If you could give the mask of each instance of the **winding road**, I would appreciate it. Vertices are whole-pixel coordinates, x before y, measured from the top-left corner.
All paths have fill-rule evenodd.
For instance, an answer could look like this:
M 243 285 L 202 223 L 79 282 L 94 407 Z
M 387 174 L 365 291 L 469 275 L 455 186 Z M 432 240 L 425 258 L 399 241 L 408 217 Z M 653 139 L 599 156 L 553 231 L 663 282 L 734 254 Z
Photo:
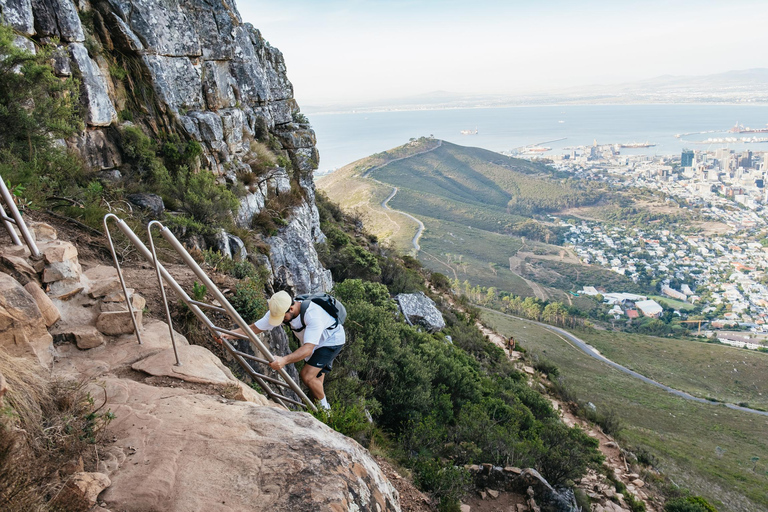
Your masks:
M 395 210 L 389 207 L 387 203 L 394 197 L 398 191 L 398 187 L 394 187 L 391 193 L 383 202 L 382 200 L 381 206 L 385 209 L 399 213 L 411 219 L 417 223 L 419 227 L 417 231 L 412 240 L 412 244 L 416 252 L 420 251 L 419 239 L 422 235 L 425 228 L 424 223 L 412 215 L 405 212 L 399 210 Z
M 685 392 L 670 387 L 653 380 L 608 359 L 603 356 L 593 347 L 574 335 L 563 329 L 539 322 L 518 317 L 480 306 L 476 306 L 481 309 L 540 326 L 556 334 L 567 343 L 572 342 L 578 348 L 588 355 L 622 372 L 632 376 L 644 382 L 662 389 L 670 393 L 685 399 L 701 403 L 713 405 L 723 405 L 731 409 L 749 413 L 756 414 L 768 417 L 768 412 L 752 409 L 734 404 L 722 402 L 715 402 L 691 395 Z

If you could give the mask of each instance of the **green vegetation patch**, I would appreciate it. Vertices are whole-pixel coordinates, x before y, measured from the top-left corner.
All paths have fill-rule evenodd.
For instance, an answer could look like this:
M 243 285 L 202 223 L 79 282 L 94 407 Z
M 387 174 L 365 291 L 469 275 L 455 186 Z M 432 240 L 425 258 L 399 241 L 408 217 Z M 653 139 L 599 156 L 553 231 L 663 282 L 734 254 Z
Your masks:
M 721 406 L 704 404 L 683 399 L 622 373 L 587 355 L 555 334 L 539 326 L 497 313 L 483 312 L 483 320 L 503 335 L 512 335 L 524 348 L 541 352 L 558 367 L 565 386 L 581 400 L 593 402 L 597 411 L 615 411 L 625 427 L 620 441 L 636 450 L 641 448 L 656 457 L 658 466 L 678 484 L 688 488 L 714 502 L 724 502 L 723 510 L 761 510 L 768 507 L 768 463 L 768 441 L 763 434 L 766 424 L 766 417 L 731 410 Z M 634 347 L 633 358 L 651 357 L 641 347 Z M 594 338 L 578 330 L 577 335 L 596 343 Z M 606 339 L 614 335 L 605 333 Z
M 768 382 L 765 378 L 765 371 L 768 366 L 768 354 L 715 344 L 709 344 L 687 339 L 661 338 L 645 335 L 589 330 L 577 334 L 585 341 L 596 348 L 606 357 L 657 381 L 699 397 L 737 404 L 744 403 L 763 409 L 768 409 Z

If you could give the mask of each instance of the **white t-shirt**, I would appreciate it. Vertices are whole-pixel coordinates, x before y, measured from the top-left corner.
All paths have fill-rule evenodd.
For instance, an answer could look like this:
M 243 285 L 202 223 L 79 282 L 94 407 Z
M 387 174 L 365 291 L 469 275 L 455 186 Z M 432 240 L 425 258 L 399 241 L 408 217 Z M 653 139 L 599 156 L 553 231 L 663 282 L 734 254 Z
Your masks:
M 313 351 L 321 347 L 330 346 L 338 346 L 345 344 L 345 333 L 343 325 L 339 324 L 335 329 L 328 329 L 337 321 L 320 306 L 311 301 L 304 315 L 304 321 L 306 328 L 300 331 L 293 331 L 302 344 L 306 343 L 310 343 L 314 345 Z M 254 324 L 256 328 L 262 331 L 272 330 L 275 326 L 268 324 L 269 311 L 265 315 Z M 290 322 L 291 327 L 295 329 L 299 329 L 303 326 L 299 315 Z

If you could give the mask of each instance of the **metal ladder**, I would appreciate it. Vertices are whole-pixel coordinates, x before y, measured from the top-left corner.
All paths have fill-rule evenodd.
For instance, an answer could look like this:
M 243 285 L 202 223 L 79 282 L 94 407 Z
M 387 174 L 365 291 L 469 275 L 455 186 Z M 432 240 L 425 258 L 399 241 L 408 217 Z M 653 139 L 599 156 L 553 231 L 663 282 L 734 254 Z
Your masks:
M 177 365 L 181 365 L 176 347 L 170 314 L 163 281 L 167 283 L 176 294 L 243 368 L 265 392 L 269 398 L 287 408 L 289 404 L 317 411 L 316 407 L 284 369 L 277 371 L 278 375 L 282 380 L 259 373 L 250 365 L 249 360 L 267 365 L 275 359 L 267 347 L 262 343 L 217 287 L 176 238 L 170 230 L 157 221 L 151 221 L 147 228 L 148 236 L 152 250 L 150 251 L 125 222 L 114 214 L 110 213 L 103 218 L 103 224 L 112 255 L 131 316 L 139 344 L 142 343 L 135 315 L 108 226 L 108 221 L 113 218 L 119 229 L 145 258 L 152 264 L 156 271 L 165 309 Z M 193 300 L 158 261 L 151 229 L 156 226 L 160 228 L 161 235 L 179 255 L 221 306 Z M 215 325 L 201 308 L 223 313 L 236 323 L 245 334 L 240 334 Z M 237 350 L 227 338 L 222 338 L 220 334 L 229 334 L 238 338 L 249 340 L 261 353 L 263 357 L 254 356 Z M 297 401 L 276 392 L 270 385 L 293 390 L 303 402 Z
M 1 176 L 0 177 L 0 194 L 5 204 L 4 208 L 0 203 L 0 217 L 11 238 L 14 245 L 22 246 L 22 244 L 17 235 L 13 225 L 17 226 L 29 249 L 33 259 L 40 259 L 42 256 L 23 219 L 13 199 L 13 197 Z M 6 213 L 5 207 L 10 210 L 11 216 Z

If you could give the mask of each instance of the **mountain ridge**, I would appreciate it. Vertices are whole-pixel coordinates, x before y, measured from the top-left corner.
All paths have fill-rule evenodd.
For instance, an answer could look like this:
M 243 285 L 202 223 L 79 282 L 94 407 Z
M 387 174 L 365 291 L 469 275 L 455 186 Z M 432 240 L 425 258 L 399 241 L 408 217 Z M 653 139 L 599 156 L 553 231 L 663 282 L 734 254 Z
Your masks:
M 761 103 L 768 103 L 768 68 L 751 68 L 706 75 L 674 75 L 668 74 L 650 78 L 614 84 L 595 83 L 576 86 L 513 94 L 465 94 L 446 91 L 436 91 L 408 96 L 366 102 L 307 105 L 303 109 L 308 113 L 338 113 L 354 111 L 365 112 L 396 110 L 447 109 L 456 108 L 482 108 L 520 106 L 591 104 L 698 103 Z

